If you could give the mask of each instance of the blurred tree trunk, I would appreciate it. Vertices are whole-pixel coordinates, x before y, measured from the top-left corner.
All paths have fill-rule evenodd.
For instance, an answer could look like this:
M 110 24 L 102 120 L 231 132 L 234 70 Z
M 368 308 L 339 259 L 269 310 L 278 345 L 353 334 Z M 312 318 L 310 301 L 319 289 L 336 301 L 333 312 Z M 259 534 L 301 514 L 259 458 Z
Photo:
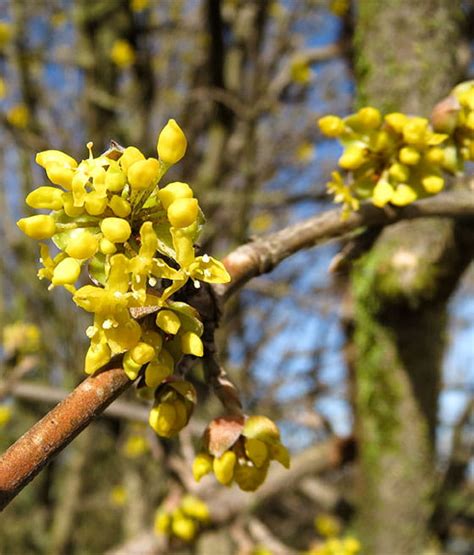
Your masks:
M 426 545 L 434 490 L 434 438 L 443 355 L 446 336 L 447 302 L 469 260 L 469 252 L 462 243 L 460 230 L 449 220 L 434 219 L 400 223 L 384 229 L 368 253 L 356 264 L 352 274 L 354 301 L 354 340 L 355 348 L 357 433 L 360 447 L 359 498 L 359 531 L 365 554 L 420 554 Z M 356 73 L 361 104 L 371 104 L 385 111 L 399 111 L 427 116 L 436 102 L 446 95 L 461 75 L 457 55 L 461 43 L 460 4 L 449 0 L 399 1 L 373 0 L 358 2 L 355 21 Z

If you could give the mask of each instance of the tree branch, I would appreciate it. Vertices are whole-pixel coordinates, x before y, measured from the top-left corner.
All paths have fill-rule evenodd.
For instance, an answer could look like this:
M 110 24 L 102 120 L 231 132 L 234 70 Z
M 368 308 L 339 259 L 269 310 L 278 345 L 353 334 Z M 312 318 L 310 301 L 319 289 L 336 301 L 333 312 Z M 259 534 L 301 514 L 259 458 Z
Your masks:
M 407 207 L 379 209 L 369 204 L 363 204 L 359 212 L 353 213 L 345 220 L 341 220 L 341 209 L 330 210 L 239 247 L 227 256 L 224 262 L 233 279 L 230 285 L 216 288 L 224 301 L 253 277 L 269 272 L 282 261 L 298 251 L 344 235 L 361 227 L 386 225 L 404 219 L 442 216 L 460 218 L 474 218 L 474 195 L 470 192 L 451 192 L 418 201 Z M 98 375 L 86 379 L 63 401 L 13 444 L 0 459 L 0 509 L 4 508 L 42 469 L 47 463 L 76 437 L 99 414 L 132 383 L 116 362 Z
M 132 383 L 120 367 L 111 367 L 109 364 L 109 368 L 92 377 L 86 379 L 63 401 L 54 408 L 11 446 L 0 459 L 0 509 L 2 509 L 34 478 L 49 461 L 65 447 L 85 428 L 90 424 L 91 420 L 102 412 L 111 402 L 128 388 Z
M 326 211 L 276 232 L 256 239 L 237 248 L 223 260 L 232 277 L 231 283 L 218 288 L 221 298 L 225 300 L 241 288 L 252 278 L 271 271 L 281 262 L 296 252 L 343 236 L 359 228 L 374 226 L 384 226 L 401 220 L 441 216 L 459 218 L 474 217 L 474 193 L 465 191 L 447 193 L 424 199 L 402 208 L 388 207 L 380 209 L 368 203 L 361 204 L 360 211 L 351 213 L 345 220 L 341 219 L 341 209 L 335 209 Z

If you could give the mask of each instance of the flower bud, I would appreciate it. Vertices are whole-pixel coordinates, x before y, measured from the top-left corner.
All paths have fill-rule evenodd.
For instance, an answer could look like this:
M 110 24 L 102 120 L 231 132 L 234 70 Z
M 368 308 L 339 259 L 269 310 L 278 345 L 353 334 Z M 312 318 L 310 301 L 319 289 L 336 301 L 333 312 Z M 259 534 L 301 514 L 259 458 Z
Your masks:
M 136 191 L 140 191 L 148 189 L 156 183 L 158 179 L 160 170 L 160 164 L 158 160 L 154 158 L 149 158 L 147 159 L 134 162 L 129 168 L 127 174 L 128 181 L 132 189 Z
M 185 495 L 181 501 L 181 508 L 183 512 L 187 515 L 196 519 L 197 520 L 205 522 L 209 520 L 210 516 L 208 507 L 203 501 L 196 497 L 189 495 Z
M 184 517 L 177 517 L 173 518 L 171 527 L 174 535 L 175 535 L 184 541 L 188 542 L 192 541 L 195 536 L 197 532 L 197 524 L 192 520 L 188 518 Z
M 197 199 L 191 198 L 182 198 L 174 201 L 169 207 L 167 213 L 168 218 L 172 226 L 178 228 L 188 227 L 196 221 L 198 214 L 198 203 Z
M 62 187 L 67 190 L 71 190 L 72 186 L 72 182 L 74 175 L 74 170 L 56 163 L 52 163 L 47 165 L 46 170 L 47 175 L 50 180 L 53 184 L 58 185 Z
M 60 285 L 73 284 L 78 278 L 80 274 L 81 267 L 78 261 L 74 258 L 68 257 L 63 260 L 58 264 L 54 270 L 52 280 L 53 285 Z
M 262 467 L 269 459 L 269 450 L 266 444 L 262 441 L 258 439 L 252 438 L 245 438 L 245 452 L 247 456 L 255 465 L 258 468 Z
M 158 191 L 158 195 L 164 209 L 167 210 L 172 203 L 178 199 L 189 198 L 193 198 L 193 192 L 191 188 L 188 184 L 181 182 L 173 182 Z
M 129 379 L 133 381 L 137 378 L 140 371 L 142 367 L 142 365 L 134 361 L 129 350 L 125 355 L 123 359 L 123 367 L 124 371 Z
M 92 257 L 97 252 L 99 244 L 98 237 L 86 230 L 78 229 L 73 232 L 67 245 L 65 252 L 70 256 L 77 259 L 87 259 Z
M 213 469 L 216 479 L 223 485 L 230 485 L 233 479 L 234 475 L 234 470 L 236 463 L 236 454 L 232 451 L 226 451 L 222 456 L 218 458 L 214 458 L 213 463 Z
M 82 215 L 84 212 L 84 208 L 75 206 L 73 197 L 72 193 L 63 193 L 62 196 L 63 203 L 63 207 L 64 211 L 68 216 L 73 218 Z
M 155 388 L 166 378 L 172 374 L 173 370 L 169 365 L 165 365 L 161 360 L 157 359 L 151 361 L 147 366 L 145 370 L 145 382 L 148 387 Z
M 107 207 L 107 197 L 95 191 L 93 191 L 89 193 L 88 192 L 84 202 L 87 213 L 94 216 L 98 216 L 104 213 Z
M 444 149 L 439 147 L 432 147 L 426 152 L 425 157 L 426 161 L 430 163 L 435 165 L 439 165 L 443 163 L 444 159 Z
M 118 193 L 122 191 L 126 183 L 126 176 L 124 172 L 112 167 L 107 170 L 105 178 L 105 186 L 107 190 L 113 192 Z
M 105 238 L 114 243 L 122 243 L 128 240 L 130 236 L 131 232 L 131 228 L 129 223 L 125 220 L 120 218 L 111 217 L 103 219 L 100 225 L 101 230 L 105 237 Z
M 52 216 L 46 215 L 36 215 L 20 219 L 17 223 L 17 225 L 23 233 L 30 237 L 38 240 L 51 238 L 56 232 L 56 225 Z
M 165 332 L 165 333 L 175 335 L 179 330 L 181 326 L 181 322 L 177 314 L 170 310 L 160 310 L 157 314 L 156 318 L 156 322 L 157 326 Z
M 428 130 L 428 120 L 424 118 L 418 117 L 411 117 L 403 127 L 403 137 L 405 141 L 410 144 L 419 144 L 424 142 L 425 137 Z
M 404 127 L 408 120 L 408 116 L 402 113 L 396 112 L 385 115 L 384 119 L 387 124 L 395 131 L 398 133 L 402 132 Z
M 347 170 L 353 170 L 358 168 L 365 162 L 367 158 L 366 149 L 360 146 L 353 145 L 346 148 L 346 149 L 340 158 L 338 162 L 341 167 Z
M 443 189 L 444 185 L 444 178 L 440 176 L 436 175 L 430 175 L 422 178 L 422 184 L 425 190 L 429 193 L 434 194 L 439 193 Z
M 174 407 L 171 403 L 163 402 L 153 407 L 150 412 L 149 417 L 149 423 L 153 430 L 159 435 L 165 437 L 169 437 L 171 431 L 175 422 L 176 416 L 176 412 Z
M 395 163 L 390 166 L 389 171 L 389 176 L 393 179 L 398 182 L 406 182 L 409 178 L 410 172 L 408 167 L 399 163 Z
M 64 166 L 72 168 L 76 168 L 78 164 L 72 157 L 63 152 L 56 150 L 47 150 L 36 154 L 35 160 L 37 164 L 46 169 L 47 166 L 51 164 L 59 164 L 60 166 Z
M 184 354 L 188 354 L 193 355 L 198 357 L 202 357 L 204 353 L 204 347 L 202 341 L 198 335 L 192 332 L 185 332 L 181 337 L 181 347 Z
M 320 129 L 323 134 L 329 137 L 337 137 L 341 135 L 345 130 L 345 126 L 343 120 L 339 117 L 333 115 L 329 115 L 319 119 L 318 124 Z
M 131 207 L 129 202 L 125 199 L 117 195 L 113 195 L 109 202 L 109 206 L 115 214 L 117 216 L 121 218 L 126 218 L 131 212 Z
M 140 160 L 144 160 L 145 156 L 141 152 L 139 149 L 133 146 L 125 148 L 123 153 L 119 160 L 119 164 L 124 172 L 127 172 L 131 165 Z
M 382 178 L 378 182 L 374 188 L 372 195 L 372 201 L 374 205 L 380 208 L 386 205 L 391 199 L 394 193 L 394 189 L 390 183 L 386 180 Z
M 192 470 L 194 478 L 198 483 L 202 477 L 208 474 L 212 471 L 213 467 L 213 457 L 206 453 L 199 453 L 195 458 L 193 462 Z
M 42 186 L 29 193 L 26 199 L 26 204 L 32 208 L 39 209 L 60 210 L 63 206 L 63 202 L 62 198 L 63 192 L 55 187 L 46 186 Z
M 413 147 L 403 147 L 400 151 L 399 155 L 399 159 L 403 164 L 410 165 L 414 165 L 418 164 L 421 155 L 419 151 Z
M 154 531 L 159 534 L 168 534 L 171 524 L 171 516 L 167 513 L 163 511 L 157 511 L 154 522 Z
M 111 255 L 117 252 L 117 248 L 113 242 L 112 242 L 108 239 L 104 237 L 100 239 L 99 244 L 99 248 L 100 252 L 106 255 Z
M 157 145 L 157 150 L 160 160 L 166 164 L 171 165 L 177 163 L 185 154 L 187 146 L 187 140 L 182 130 L 174 119 L 170 119 L 159 135 Z
M 357 113 L 358 118 L 361 124 L 364 129 L 369 130 L 375 129 L 379 127 L 381 123 L 382 119 L 380 112 L 378 109 L 369 106 L 360 109 Z
M 417 199 L 417 194 L 412 187 L 402 184 L 396 188 L 391 200 L 391 203 L 397 206 L 404 206 L 409 204 L 413 202 Z
M 155 351 L 153 347 L 144 342 L 140 342 L 130 351 L 130 355 L 134 361 L 138 364 L 143 365 L 149 362 L 153 359 L 155 355 Z

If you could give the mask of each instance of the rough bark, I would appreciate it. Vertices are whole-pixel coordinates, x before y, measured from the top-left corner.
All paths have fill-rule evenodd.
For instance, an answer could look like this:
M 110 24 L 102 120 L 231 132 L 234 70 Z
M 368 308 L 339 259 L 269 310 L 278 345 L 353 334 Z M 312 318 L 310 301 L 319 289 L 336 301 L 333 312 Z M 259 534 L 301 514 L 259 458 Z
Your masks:
M 357 432 L 360 446 L 359 532 L 366 554 L 390 553 L 396 555 L 421 553 L 426 544 L 435 485 L 433 452 L 437 404 L 446 331 L 446 304 L 472 254 L 460 239 L 459 229 L 453 221 L 442 219 L 398 223 L 385 229 L 370 250 L 355 267 L 352 274 L 355 312 L 354 337 L 355 348 Z M 426 0 L 422 2 L 371 0 L 359 2 L 355 25 L 356 63 L 355 67 L 360 93 L 359 101 L 377 106 L 385 111 L 394 110 L 426 115 L 437 101 L 447 94 L 460 74 L 456 58 L 461 39 L 459 27 L 460 3 L 447 0 Z

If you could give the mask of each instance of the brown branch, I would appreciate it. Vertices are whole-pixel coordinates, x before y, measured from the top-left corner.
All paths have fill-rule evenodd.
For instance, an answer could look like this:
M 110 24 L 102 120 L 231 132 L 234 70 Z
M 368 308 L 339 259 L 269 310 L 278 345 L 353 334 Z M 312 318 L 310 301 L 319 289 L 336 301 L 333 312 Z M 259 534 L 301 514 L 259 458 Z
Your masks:
M 267 236 L 240 247 L 227 256 L 225 263 L 233 278 L 232 285 L 220 288 L 219 292 L 224 300 L 253 277 L 269 271 L 286 258 L 298 251 L 341 236 L 361 227 L 375 225 L 386 225 L 404 219 L 439 216 L 460 217 L 474 217 L 474 194 L 466 192 L 452 192 L 422 200 L 403 208 L 381 210 L 365 203 L 359 212 L 351 214 L 346 220 L 342 221 L 340 209 L 331 210 Z M 70 395 L 20 438 L 0 459 L 0 509 L 4 508 L 40 471 L 44 466 L 72 440 L 117 397 L 132 384 L 116 362 L 114 367 L 82 382 Z M 260 493 L 262 497 L 264 488 L 270 486 L 264 486 Z
M 339 238 L 359 228 L 374 226 L 385 226 L 400 220 L 442 216 L 459 218 L 466 217 L 474 218 L 474 196 L 472 192 L 461 191 L 447 193 L 424 199 L 402 208 L 388 207 L 380 209 L 368 203 L 363 204 L 358 212 L 351 213 L 346 219 L 342 221 L 340 209 L 329 210 L 275 232 L 254 240 L 237 248 L 223 260 L 232 277 L 232 282 L 228 285 L 219 287 L 220 296 L 225 300 L 242 287 L 252 278 L 271 271 L 281 262 L 298 251 L 318 245 L 332 239 Z
M 11 446 L 0 459 L 0 509 L 2 509 L 34 478 L 49 461 L 66 446 L 99 414 L 117 397 L 129 387 L 132 383 L 120 367 L 112 367 L 96 375 L 85 380 L 63 401 L 54 408 Z

